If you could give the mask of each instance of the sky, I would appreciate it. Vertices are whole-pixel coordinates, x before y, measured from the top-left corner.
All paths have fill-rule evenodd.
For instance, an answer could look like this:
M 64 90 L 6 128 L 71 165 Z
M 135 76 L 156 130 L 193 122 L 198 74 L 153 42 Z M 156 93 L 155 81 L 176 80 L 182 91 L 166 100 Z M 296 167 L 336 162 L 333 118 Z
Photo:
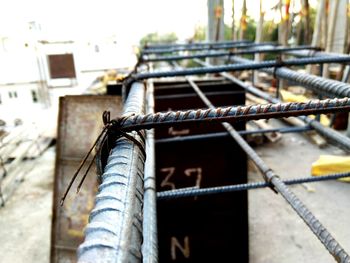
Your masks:
M 180 40 L 184 40 L 192 36 L 196 26 L 205 25 L 207 21 L 207 0 L 101 0 L 97 1 L 87 0 L 83 1 L 79 0 L 13 0 L 0 2 L 0 36 L 15 37 L 26 37 L 24 32 L 28 26 L 28 22 L 35 21 L 41 24 L 42 30 L 47 39 L 96 39 L 115 36 L 119 43 L 137 44 L 141 38 L 148 33 L 156 31 L 162 33 L 175 32 Z M 259 12 L 258 0 L 247 0 L 248 15 L 257 19 Z M 231 24 L 232 0 L 225 0 L 225 23 Z M 267 10 L 278 2 L 277 0 L 264 0 L 263 4 Z M 242 3 L 236 0 L 235 4 L 236 16 L 238 20 Z M 312 0 L 310 4 L 314 4 L 317 0 Z

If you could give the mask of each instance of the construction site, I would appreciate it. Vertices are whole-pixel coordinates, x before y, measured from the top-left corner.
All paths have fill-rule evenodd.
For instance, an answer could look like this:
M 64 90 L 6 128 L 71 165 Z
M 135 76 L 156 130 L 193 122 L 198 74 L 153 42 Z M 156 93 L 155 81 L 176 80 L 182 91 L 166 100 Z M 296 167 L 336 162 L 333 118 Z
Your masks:
M 286 263 L 297 262 L 320 263 L 333 262 L 350 263 L 350 116 L 350 2 L 346 0 L 214 0 L 192 1 L 131 0 L 120 3 L 105 0 L 91 3 L 67 1 L 55 2 L 17 0 L 5 5 L 0 24 L 0 263 L 112 263 L 141 262 L 145 263 L 190 262 Z

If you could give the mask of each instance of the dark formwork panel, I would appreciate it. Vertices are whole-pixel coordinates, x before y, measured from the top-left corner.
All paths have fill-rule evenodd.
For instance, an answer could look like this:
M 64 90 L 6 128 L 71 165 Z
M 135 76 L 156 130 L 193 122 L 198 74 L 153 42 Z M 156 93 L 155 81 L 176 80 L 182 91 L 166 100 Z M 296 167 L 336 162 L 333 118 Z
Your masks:
M 247 192 L 237 192 L 210 196 L 192 197 L 179 199 L 158 201 L 158 221 L 159 255 L 160 262 L 248 262 L 248 223 Z M 160 191 L 190 187 L 209 187 L 243 183 L 247 183 L 247 159 L 245 154 L 231 138 L 214 138 L 202 140 L 156 144 L 156 163 L 157 191 Z M 170 108 L 174 110 L 200 108 L 204 108 L 205 106 L 186 82 L 182 83 L 173 83 L 169 86 L 155 84 L 155 111 L 166 111 Z M 205 82 L 198 82 L 199 86 L 206 94 L 215 106 L 244 104 L 245 96 L 241 87 L 221 81 L 207 81 Z M 220 124 L 199 124 L 156 129 L 156 139 L 225 131 Z M 245 123 L 239 122 L 234 125 L 237 130 L 245 130 Z

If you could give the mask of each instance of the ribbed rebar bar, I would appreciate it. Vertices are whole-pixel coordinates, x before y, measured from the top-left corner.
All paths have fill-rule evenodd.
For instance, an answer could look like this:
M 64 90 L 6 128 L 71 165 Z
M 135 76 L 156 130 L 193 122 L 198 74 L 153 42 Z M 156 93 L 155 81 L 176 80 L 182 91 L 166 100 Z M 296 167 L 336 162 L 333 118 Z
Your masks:
M 343 262 L 350 263 L 350 257 L 336 240 L 332 236 L 328 231 L 298 198 L 268 166 L 242 137 L 238 133 L 233 127 L 233 126 L 227 123 L 223 123 L 223 125 L 233 138 L 240 146 L 254 163 L 260 171 L 265 179 L 266 182 L 271 184 L 277 192 L 281 194 L 284 198 L 309 227 L 330 253 L 336 260 L 338 262 Z M 207 106 L 212 109 L 215 108 L 195 83 L 190 79 L 187 80 L 198 95 Z
M 163 48 L 165 49 L 181 47 L 185 47 L 200 46 L 200 47 L 205 46 L 210 46 L 208 47 L 217 46 L 231 44 L 237 44 L 248 43 L 252 43 L 252 41 L 246 40 L 237 40 L 235 41 L 229 41 L 209 42 L 204 42 L 184 43 L 174 43 L 166 44 L 160 43 L 162 44 L 146 44 L 144 48 L 145 49 L 159 49 Z
M 79 246 L 78 253 L 78 262 L 85 263 L 110 262 L 141 262 L 142 258 L 141 248 L 142 236 L 142 214 L 143 192 L 143 177 L 145 156 L 140 148 L 144 143 L 137 132 L 129 134 L 140 142 L 137 144 L 125 138 L 118 139 L 115 146 L 112 150 L 107 162 L 102 178 L 102 182 L 96 195 L 95 206 L 90 214 L 89 222 L 85 230 L 85 241 Z M 144 97 L 144 86 L 140 83 L 134 83 L 131 88 L 129 95 L 124 108 L 124 115 L 137 114 L 142 113 Z
M 284 67 L 280 67 L 275 69 L 273 68 L 267 68 L 260 70 L 269 74 L 273 74 L 277 77 L 286 80 L 305 86 L 305 88 L 310 89 L 316 92 L 321 93 L 333 97 L 348 97 L 350 94 L 350 84 L 334 80 L 324 78 L 308 74 L 297 72 Z M 233 62 L 249 65 L 256 62 L 250 61 L 252 60 L 236 57 L 232 58 Z M 333 56 L 322 57 L 325 58 L 330 58 Z M 319 57 L 315 57 L 316 59 Z
M 194 51 L 205 50 L 226 49 L 237 48 L 237 49 L 241 48 L 245 48 L 261 46 L 269 45 L 270 46 L 275 44 L 273 43 L 255 43 L 250 42 L 246 43 L 230 43 L 213 45 L 203 46 L 192 46 L 164 48 L 155 48 L 147 49 L 142 51 L 142 54 L 160 54 L 176 52 L 183 51 Z
M 218 73 L 232 71 L 255 70 L 266 68 L 270 68 L 274 67 L 277 69 L 274 71 L 278 71 L 278 67 L 287 66 L 298 66 L 311 64 L 330 63 L 346 63 L 350 62 L 350 56 L 342 55 L 336 56 L 314 57 L 305 58 L 291 59 L 280 61 L 270 60 L 268 61 L 243 63 L 223 65 L 207 67 L 190 68 L 186 69 L 182 69 L 167 71 L 161 71 L 149 72 L 145 73 L 133 74 L 126 82 L 127 86 L 134 81 L 147 79 L 154 78 L 184 76 L 204 74 L 213 73 Z M 285 78 L 288 78 L 288 74 L 285 74 Z M 303 79 L 304 77 L 298 77 Z M 322 77 L 320 80 L 324 80 Z M 308 76 L 307 74 L 304 75 Z
M 182 55 L 160 56 L 147 56 L 141 57 L 141 62 L 149 62 L 170 61 L 174 61 L 190 59 L 199 58 L 221 57 L 225 57 L 225 56 L 229 57 L 234 56 L 247 54 L 268 53 L 279 53 L 286 52 L 294 50 L 317 50 L 317 47 L 307 46 L 287 47 L 280 46 L 276 47 L 264 47 L 233 51 L 210 52 L 202 53 L 190 54 Z
M 160 192 L 157 193 L 157 198 L 160 200 L 198 196 L 226 193 L 238 191 L 242 191 L 263 188 L 272 186 L 270 183 L 264 182 L 255 182 L 251 183 L 234 185 L 231 185 L 216 187 L 193 189 L 189 188 L 172 190 Z M 283 183 L 287 185 L 293 185 L 305 183 L 309 183 L 325 181 L 334 180 L 350 177 L 350 173 L 340 173 L 338 174 L 332 174 L 320 176 L 312 177 L 298 178 L 283 180 Z
M 349 138 L 330 128 L 324 126 L 318 121 L 305 116 L 299 116 L 298 118 L 302 120 L 313 128 L 321 135 L 344 150 L 350 153 L 350 138 Z M 243 88 L 248 92 L 271 103 L 282 103 L 279 99 L 275 98 L 264 92 L 251 85 L 249 85 L 231 75 L 227 73 L 220 73 L 221 76 L 230 81 L 239 85 Z M 334 85 L 340 85 L 343 83 L 335 82 L 335 83 L 331 80 L 327 80 L 327 82 L 322 84 L 324 89 L 330 89 Z M 198 59 L 193 60 L 199 64 L 205 66 L 210 66 L 210 64 L 202 61 Z M 306 85 L 305 88 L 309 88 Z
M 211 122 L 215 121 L 220 122 L 262 119 L 273 118 L 277 118 L 306 115 L 331 112 L 345 112 L 350 111 L 350 99 L 346 98 L 336 99 L 316 100 L 312 100 L 306 103 L 299 102 L 297 103 L 290 102 L 286 103 L 240 106 L 234 106 L 222 108 L 199 109 L 195 110 L 179 111 L 173 111 L 153 113 L 145 115 L 139 114 L 126 116 L 118 120 L 117 121 L 120 126 L 116 127 L 123 131 L 128 131 L 144 129 L 148 129 L 161 126 L 168 126 L 182 123 L 205 122 Z
M 157 221 L 156 192 L 155 157 L 155 153 L 154 130 L 152 129 L 146 131 L 146 152 L 147 158 L 145 163 L 144 186 L 143 220 L 143 240 L 142 249 L 143 259 L 143 263 L 158 263 L 158 252 Z M 153 83 L 150 79 L 147 83 L 146 96 L 146 113 L 154 113 L 154 90 Z

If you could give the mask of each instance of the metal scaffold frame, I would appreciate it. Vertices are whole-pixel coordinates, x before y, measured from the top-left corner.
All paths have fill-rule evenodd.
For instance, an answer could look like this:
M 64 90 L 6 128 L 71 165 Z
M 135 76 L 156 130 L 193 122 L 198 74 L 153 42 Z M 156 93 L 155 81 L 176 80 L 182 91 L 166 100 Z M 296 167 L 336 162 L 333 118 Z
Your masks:
M 124 108 L 124 115 L 111 121 L 109 128 L 120 135 L 108 159 L 96 199 L 95 207 L 90 214 L 90 222 L 86 227 L 85 240 L 78 249 L 78 262 L 98 262 L 98 258 L 110 262 L 158 262 L 157 225 L 156 201 L 162 199 L 169 199 L 203 195 L 209 195 L 267 187 L 280 194 L 295 211 L 334 258 L 338 262 L 350 263 L 350 257 L 338 242 L 296 195 L 289 189 L 288 185 L 320 181 L 332 180 L 348 177 L 350 173 L 334 174 L 317 177 L 282 180 L 263 160 L 241 135 L 249 132 L 235 130 L 231 124 L 241 120 L 280 118 L 295 116 L 304 121 L 306 127 L 285 129 L 285 132 L 301 132 L 312 129 L 344 149 L 350 152 L 350 139 L 329 128 L 324 127 L 316 119 L 311 119 L 306 115 L 330 112 L 350 112 L 350 84 L 297 72 L 285 67 L 314 64 L 335 63 L 350 63 L 350 56 L 332 54 L 319 55 L 311 57 L 271 61 L 255 62 L 235 56 L 243 54 L 292 52 L 314 49 L 314 47 L 299 47 L 295 48 L 281 47 L 271 47 L 271 43 L 256 44 L 247 42 L 223 42 L 221 43 L 197 43 L 173 45 L 148 45 L 143 51 L 138 65 L 155 61 L 173 62 L 175 68 L 167 71 L 151 71 L 139 73 L 135 70 L 124 82 L 125 89 L 129 91 Z M 261 172 L 264 181 L 260 182 L 199 189 L 180 189 L 156 193 L 155 160 L 155 145 L 169 141 L 194 140 L 205 137 L 231 136 Z M 244 70 L 262 70 L 279 78 L 295 82 L 316 92 L 331 95 L 332 99 L 310 101 L 306 103 L 284 103 L 251 85 L 246 84 L 227 72 Z M 207 108 L 182 111 L 154 112 L 153 78 L 183 76 Z M 241 87 L 247 92 L 265 100 L 270 104 L 264 104 L 216 108 L 201 90 L 191 75 L 216 73 Z M 158 140 L 154 140 L 154 128 L 194 122 L 220 122 L 227 131 L 218 134 L 196 135 Z M 235 64 L 213 66 L 197 58 L 228 56 Z M 174 62 L 181 59 L 192 59 L 203 67 L 184 69 Z M 209 50 L 210 52 L 193 54 L 165 56 L 146 56 L 146 55 L 199 50 Z M 245 51 L 211 52 L 211 49 L 249 48 Z M 143 141 L 143 132 L 146 132 L 146 142 Z M 272 130 L 259 130 L 261 134 Z M 146 111 L 144 115 L 144 103 Z

